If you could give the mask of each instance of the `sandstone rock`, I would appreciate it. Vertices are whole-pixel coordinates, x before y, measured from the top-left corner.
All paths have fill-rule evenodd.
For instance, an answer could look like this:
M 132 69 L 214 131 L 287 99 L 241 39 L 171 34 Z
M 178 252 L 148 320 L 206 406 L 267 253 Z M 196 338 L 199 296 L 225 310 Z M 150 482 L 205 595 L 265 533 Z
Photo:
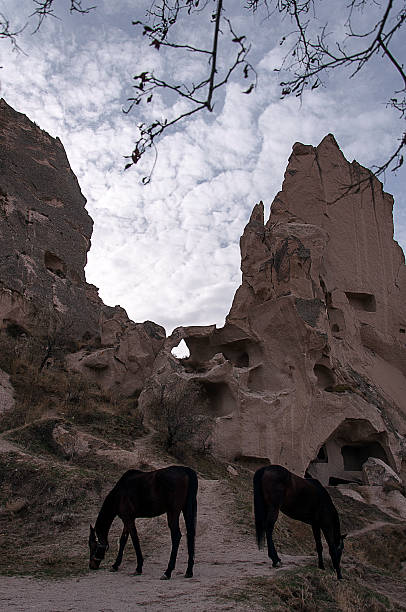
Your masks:
M 85 208 L 86 201 L 81 192 L 76 177 L 72 172 L 61 141 L 53 138 L 0 99 L 0 345 L 8 341 L 32 343 L 33 338 L 42 341 L 33 349 L 39 361 L 38 366 L 66 360 L 68 367 L 81 372 L 89 381 L 97 383 L 107 391 L 118 391 L 123 395 L 138 395 L 146 379 L 150 375 L 153 362 L 165 339 L 165 329 L 151 322 L 137 323 L 130 321 L 124 309 L 104 305 L 95 286 L 86 283 L 84 269 L 90 244 L 93 222 Z M 0 398 L 5 396 L 0 389 Z
M 133 396 L 139 395 L 146 379 L 150 375 L 153 363 L 165 340 L 165 330 L 160 326 L 152 322 L 136 323 L 129 321 L 124 310 L 120 308 L 114 313 L 111 319 L 102 319 L 100 327 L 102 342 L 111 345 L 95 351 L 85 349 L 67 356 L 67 366 L 73 370 L 81 372 L 85 377 L 93 381 L 106 390 L 117 391 L 122 395 Z
M 25 499 L 21 499 L 19 498 L 8 502 L 5 507 L 5 510 L 14 514 L 17 514 L 22 511 L 28 507 L 28 501 Z
M 234 477 L 238 475 L 238 472 L 233 466 L 229 465 L 227 467 L 227 471 L 230 475 Z
M 371 456 L 363 465 L 362 468 L 365 483 L 372 486 L 382 486 L 387 491 L 402 488 L 402 483 L 400 477 L 386 464 L 381 460 Z
M 15 404 L 14 395 L 14 390 L 12 385 L 9 379 L 9 375 L 5 372 L 0 369 L 0 415 L 8 411 L 13 409 Z
M 389 507 L 403 518 L 406 518 L 406 499 L 404 495 L 398 490 L 391 490 L 386 495 L 387 499 L 387 503 Z
M 53 428 L 52 437 L 57 446 L 67 458 L 71 459 L 75 456 L 82 456 L 88 453 L 89 449 L 88 443 L 77 431 L 69 429 L 62 424 L 58 424 Z
M 269 220 L 265 223 L 263 202 L 255 206 L 240 242 L 242 283 L 236 293 L 224 327 L 181 327 L 175 330 L 155 362 L 152 376 L 155 386 L 172 370 L 183 379 L 200 382 L 207 390 L 215 423 L 212 451 L 228 460 L 246 460 L 247 465 L 277 463 L 303 474 L 307 470 L 323 482 L 363 482 L 362 464 L 371 456 L 383 461 L 396 471 L 400 468 L 400 436 L 406 434 L 406 317 L 404 307 L 406 296 L 406 268 L 402 251 L 393 239 L 392 196 L 383 192 L 381 183 L 364 167 L 346 161 L 333 137 L 329 135 L 316 147 L 295 143 L 282 188 L 273 201 Z M 170 350 L 184 340 L 191 355 L 174 365 Z M 142 394 L 139 403 L 147 405 Z
M 84 269 L 86 263 L 93 223 L 85 208 L 86 201 L 70 168 L 62 143 L 57 139 L 52 138 L 23 115 L 10 108 L 4 100 L 0 100 L 0 200 L 1 222 L 0 263 L 0 321 L 6 329 L 13 325 L 28 333 L 49 332 L 48 326 L 57 324 L 60 317 L 70 317 L 65 325 L 72 328 L 75 338 L 80 339 L 85 333 L 96 334 L 99 313 L 86 300 Z

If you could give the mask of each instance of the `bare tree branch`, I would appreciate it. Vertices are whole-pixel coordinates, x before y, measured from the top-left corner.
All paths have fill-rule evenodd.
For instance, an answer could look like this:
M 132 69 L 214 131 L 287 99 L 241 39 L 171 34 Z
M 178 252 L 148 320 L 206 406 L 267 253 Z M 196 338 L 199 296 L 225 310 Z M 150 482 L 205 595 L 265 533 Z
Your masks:
M 323 5 L 322 0 L 240 0 L 241 9 L 253 13 L 263 8 L 267 20 L 279 20 L 280 44 L 288 48 L 281 66 L 274 70 L 284 75 L 280 84 L 282 99 L 292 95 L 301 98 L 306 90 L 314 90 L 326 85 L 325 77 L 333 71 L 349 68 L 349 78 L 355 78 L 373 58 L 380 57 L 400 80 L 399 88 L 388 95 L 386 105 L 398 113 L 402 120 L 406 115 L 406 72 L 403 60 L 396 51 L 399 35 L 406 22 L 406 2 L 399 0 L 347 0 L 341 11 L 343 16 L 339 24 L 346 31 L 341 40 L 331 34 L 331 30 L 338 31 L 337 24 L 327 16 L 325 22 L 321 21 Z M 142 179 L 144 185 L 150 181 L 157 157 L 157 142 L 167 130 L 201 111 L 214 112 L 215 94 L 229 82 L 241 69 L 240 78 L 250 79 L 242 93 L 249 94 L 256 88 L 257 74 L 248 59 L 251 46 L 245 35 L 237 34 L 226 12 L 235 0 L 151 0 L 145 21 L 135 20 L 133 24 L 141 29 L 143 35 L 154 49 L 191 56 L 200 69 L 205 65 L 205 73 L 200 82 L 171 82 L 165 77 L 156 76 L 153 71 L 145 70 L 134 76 L 134 95 L 128 99 L 129 105 L 124 111 L 128 113 L 142 102 L 150 103 L 157 92 L 166 92 L 185 102 L 175 117 L 158 117 L 147 124 L 138 124 L 139 134 L 125 169 L 137 164 L 151 148 L 154 152 L 154 161 L 149 174 Z M 402 150 L 406 146 L 403 128 L 398 141 L 391 155 L 376 170 L 375 175 L 383 174 L 388 170 L 397 171 L 403 164 Z M 189 17 L 198 20 L 199 25 L 208 25 L 211 29 L 211 44 L 185 40 Z M 30 16 L 38 19 L 36 32 L 48 15 L 55 17 L 55 0 L 32 0 L 36 8 Z M 8 38 L 16 47 L 16 37 L 20 31 L 13 31 L 7 19 L 0 14 L 0 38 Z M 95 6 L 84 6 L 84 0 L 64 0 L 70 12 L 89 13 Z M 372 26 L 370 18 L 365 20 L 364 15 L 372 10 L 376 18 Z M 204 38 L 199 31 L 207 32 L 204 27 L 193 32 L 198 41 Z M 230 53 L 230 46 L 236 45 L 234 51 Z
M 17 30 L 13 31 L 11 28 L 9 20 L 0 12 L 0 38 L 9 39 L 14 48 L 19 49 L 16 41 L 16 37 L 24 30 L 25 26 Z
M 185 83 L 173 84 L 157 77 L 153 73 L 143 72 L 135 76 L 136 83 L 134 87 L 137 91 L 136 95 L 129 99 L 130 105 L 124 112 L 128 113 L 145 98 L 147 103 L 151 102 L 156 89 L 170 90 L 191 104 L 191 108 L 181 113 L 171 120 L 165 119 L 157 119 L 147 126 L 139 124 L 140 136 L 136 142 L 132 154 L 126 158 L 131 160 L 126 164 L 125 169 L 137 164 L 150 147 L 154 147 L 155 153 L 155 158 L 153 166 L 148 175 L 143 177 L 142 181 L 145 185 L 150 182 L 156 162 L 156 152 L 155 141 L 170 127 L 204 109 L 213 112 L 213 96 L 215 91 L 226 84 L 235 70 L 241 66 L 244 78 L 248 78 L 252 73 L 253 81 L 244 93 L 249 94 L 255 88 L 257 79 L 255 70 L 246 58 L 251 48 L 246 43 L 246 37 L 237 35 L 233 28 L 230 20 L 223 15 L 224 0 L 216 0 L 216 11 L 212 14 L 213 32 L 213 41 L 211 50 L 187 44 L 181 44 L 169 40 L 169 30 L 176 22 L 182 10 L 187 9 L 188 16 L 197 10 L 202 11 L 208 4 L 207 0 L 202 8 L 198 0 L 175 0 L 173 4 L 168 0 L 155 0 L 148 14 L 154 19 L 151 25 L 138 21 L 132 23 L 143 27 L 143 35 L 151 39 L 151 46 L 159 50 L 162 45 L 175 49 L 184 49 L 188 52 L 205 56 L 209 58 L 209 71 L 206 77 L 201 82 L 189 86 Z M 221 72 L 218 64 L 219 36 L 223 33 L 221 27 L 222 22 L 227 24 L 231 42 L 237 46 L 237 51 L 232 62 Z

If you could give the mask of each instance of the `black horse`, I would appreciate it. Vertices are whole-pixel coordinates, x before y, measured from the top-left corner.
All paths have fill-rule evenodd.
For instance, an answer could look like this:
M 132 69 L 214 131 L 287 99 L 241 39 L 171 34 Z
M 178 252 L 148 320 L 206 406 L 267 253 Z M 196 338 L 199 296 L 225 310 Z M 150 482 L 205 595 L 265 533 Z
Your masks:
M 143 472 L 139 470 L 129 470 L 120 479 L 105 499 L 97 518 L 94 529 L 91 525 L 89 538 L 90 556 L 89 567 L 97 570 L 108 548 L 108 535 L 113 519 L 117 516 L 123 521 L 123 528 L 117 557 L 111 569 L 116 572 L 121 564 L 124 548 L 130 535 L 136 552 L 137 560 L 136 574 L 142 574 L 143 559 L 135 523 L 136 518 L 154 517 L 166 513 L 172 541 L 172 548 L 168 566 L 161 579 L 169 579 L 175 566 L 181 535 L 179 524 L 179 516 L 182 511 L 186 526 L 188 554 L 188 564 L 185 577 L 193 577 L 195 532 L 196 528 L 198 482 L 196 473 L 192 469 L 181 466 L 173 466 L 149 472 Z
M 318 556 L 318 565 L 320 569 L 324 569 L 322 553 L 321 531 L 324 534 L 338 579 L 342 578 L 340 563 L 344 542 L 345 535 L 341 535 L 339 516 L 328 492 L 318 480 L 310 478 L 301 478 L 280 465 L 270 465 L 257 470 L 254 476 L 254 507 L 256 531 L 258 546 L 262 548 L 265 532 L 268 546 L 268 555 L 272 561 L 274 567 L 278 567 L 281 563 L 275 548 L 272 537 L 274 526 L 280 510 L 289 517 L 311 525 L 313 530 Z

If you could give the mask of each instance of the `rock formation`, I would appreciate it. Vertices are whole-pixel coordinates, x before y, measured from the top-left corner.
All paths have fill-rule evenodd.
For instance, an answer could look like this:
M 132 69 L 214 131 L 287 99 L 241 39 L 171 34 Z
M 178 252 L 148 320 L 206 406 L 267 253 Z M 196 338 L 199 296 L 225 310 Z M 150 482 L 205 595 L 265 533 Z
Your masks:
M 326 483 L 363 479 L 362 465 L 370 457 L 379 458 L 399 473 L 402 457 L 401 443 L 406 432 L 406 269 L 402 250 L 393 239 L 392 199 L 372 173 L 355 162 L 347 162 L 331 134 L 316 147 L 295 143 L 282 188 L 272 203 L 269 220 L 265 224 L 263 203 L 256 205 L 241 239 L 242 284 L 237 291 L 224 327 L 181 327 L 174 331 L 155 363 L 153 377 L 156 386 L 169 370 L 186 380 L 198 381 L 207 389 L 214 421 L 213 452 L 230 460 L 240 460 L 251 466 L 278 463 L 303 474 L 306 470 Z M 170 352 L 183 338 L 190 351 L 189 359 L 176 359 Z M 146 389 L 139 400 L 148 412 L 148 393 Z
M 76 178 L 71 169 L 62 144 L 58 138 L 54 139 L 23 115 L 13 110 L 4 100 L 0 102 L 0 339 L 39 338 L 43 340 L 44 361 L 52 361 L 56 354 L 67 356 L 66 364 L 106 389 L 130 395 L 139 393 L 165 338 L 165 330 L 152 322 L 133 323 L 121 307 L 106 307 L 99 297 L 97 288 L 85 282 L 84 269 L 90 244 L 93 223 L 85 208 L 86 201 L 81 192 Z M 7 392 L 2 382 L 2 397 Z
M 95 287 L 85 282 L 84 270 L 93 224 L 85 209 L 85 201 L 61 144 L 0 100 L 0 347 L 40 339 L 41 368 L 57 364 L 77 371 L 106 390 L 140 398 L 139 404 L 152 425 L 151 395 L 174 379 L 203 387 L 213 422 L 212 448 L 215 455 L 254 467 L 268 462 L 280 463 L 299 473 L 309 472 L 325 483 L 337 484 L 353 480 L 368 484 L 385 464 L 405 481 L 406 459 L 406 269 L 402 251 L 393 239 L 392 200 L 375 176 L 355 162 L 347 163 L 331 134 L 316 147 L 295 143 L 282 188 L 272 203 L 269 220 L 265 223 L 263 203 L 256 205 L 241 239 L 242 278 L 224 327 L 180 327 L 165 341 L 165 330 L 152 322 L 133 323 L 122 308 L 104 306 Z M 15 398 L 4 359 L 0 363 L 0 412 L 13 409 Z M 191 357 L 177 360 L 170 352 L 184 338 Z M 401 484 L 391 493 L 397 504 L 403 496 Z M 59 431 L 59 438 L 70 444 L 69 432 Z

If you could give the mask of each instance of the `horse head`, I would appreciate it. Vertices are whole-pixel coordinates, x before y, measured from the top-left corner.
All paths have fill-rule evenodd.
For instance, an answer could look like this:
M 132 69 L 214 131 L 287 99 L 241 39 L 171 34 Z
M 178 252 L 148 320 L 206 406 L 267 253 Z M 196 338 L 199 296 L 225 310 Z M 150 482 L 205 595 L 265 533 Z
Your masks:
M 334 560 L 333 560 L 333 564 L 336 570 L 338 579 L 342 579 L 342 577 L 340 565 L 342 555 L 344 547 L 344 540 L 346 536 L 346 534 L 340 534 L 338 540 L 335 545 L 335 563 Z M 333 555 L 332 558 L 333 559 Z
M 105 554 L 109 547 L 108 543 L 101 543 L 97 538 L 96 532 L 94 528 L 90 524 L 89 545 L 90 553 L 89 568 L 95 570 L 99 568 L 101 562 L 104 558 Z

